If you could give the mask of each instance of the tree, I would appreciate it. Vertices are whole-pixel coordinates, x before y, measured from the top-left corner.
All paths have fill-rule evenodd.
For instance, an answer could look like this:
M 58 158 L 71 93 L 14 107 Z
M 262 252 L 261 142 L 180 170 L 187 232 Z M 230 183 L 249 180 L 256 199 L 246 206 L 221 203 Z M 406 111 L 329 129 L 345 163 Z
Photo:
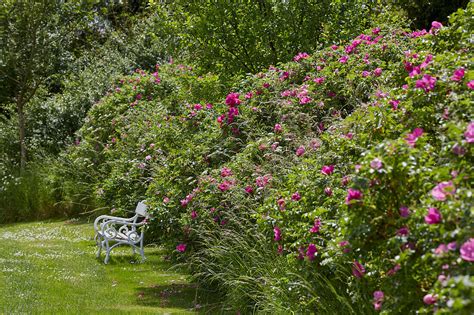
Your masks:
M 13 103 L 18 117 L 18 130 L 21 171 L 25 168 L 27 157 L 27 150 L 25 142 L 26 125 L 25 121 L 25 110 L 28 103 L 35 95 L 41 86 L 49 87 L 55 84 L 54 75 L 65 69 L 67 63 L 73 58 L 68 48 L 80 23 L 84 23 L 88 19 L 83 19 L 82 8 L 79 4 L 68 4 L 61 1 L 18 1 L 8 0 L 0 4 L 0 103 L 2 108 Z

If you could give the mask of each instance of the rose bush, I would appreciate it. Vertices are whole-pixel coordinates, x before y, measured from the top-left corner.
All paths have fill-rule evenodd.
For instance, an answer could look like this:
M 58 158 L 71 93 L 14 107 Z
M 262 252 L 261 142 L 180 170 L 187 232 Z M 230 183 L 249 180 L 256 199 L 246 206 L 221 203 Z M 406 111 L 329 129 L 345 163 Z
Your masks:
M 430 30 L 410 32 L 381 25 L 342 45 L 334 45 L 316 52 L 298 54 L 292 62 L 270 67 L 268 71 L 249 76 L 231 91 L 221 91 L 217 78 L 211 75 L 200 77 L 183 65 L 161 65 L 154 74 L 138 70 L 135 75 L 123 79 L 116 88 L 90 111 L 88 120 L 79 133 L 80 141 L 66 156 L 77 167 L 91 169 L 93 192 L 102 205 L 119 209 L 132 208 L 138 198 L 147 198 L 155 215 L 149 227 L 154 236 L 167 244 L 176 259 L 188 265 L 201 283 L 219 288 L 233 308 L 243 311 L 330 312 L 336 308 L 343 313 L 388 313 L 413 312 L 465 313 L 473 309 L 472 242 L 473 234 L 472 217 L 473 131 L 471 38 L 473 5 L 452 15 L 449 27 L 435 21 Z

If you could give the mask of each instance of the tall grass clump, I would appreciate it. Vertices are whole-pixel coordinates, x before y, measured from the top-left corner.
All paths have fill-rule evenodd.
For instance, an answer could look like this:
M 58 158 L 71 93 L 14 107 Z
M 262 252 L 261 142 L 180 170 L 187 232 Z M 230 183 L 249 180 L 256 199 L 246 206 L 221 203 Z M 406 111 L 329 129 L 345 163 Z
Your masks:
M 350 275 L 347 266 L 339 265 L 329 274 L 321 270 L 310 268 L 306 262 L 299 262 L 274 250 L 268 235 L 262 233 L 254 219 L 243 219 L 241 215 L 233 215 L 229 213 L 227 217 L 229 221 L 220 227 L 213 225 L 201 225 L 197 231 L 191 230 L 190 234 L 198 235 L 198 239 L 193 245 L 193 252 L 191 256 L 186 258 L 185 264 L 192 270 L 193 279 L 204 287 L 208 287 L 221 297 L 224 310 L 238 311 L 244 314 L 256 313 L 299 314 L 311 313 L 326 314 L 340 314 L 358 314 L 372 311 L 363 304 L 354 304 L 343 287 L 347 284 L 346 280 Z

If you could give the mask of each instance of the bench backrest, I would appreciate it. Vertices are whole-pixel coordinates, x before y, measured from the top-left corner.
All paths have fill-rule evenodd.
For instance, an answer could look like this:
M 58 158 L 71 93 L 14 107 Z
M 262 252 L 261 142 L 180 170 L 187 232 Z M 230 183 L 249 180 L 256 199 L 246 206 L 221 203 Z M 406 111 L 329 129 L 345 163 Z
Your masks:
M 147 217 L 148 215 L 147 209 L 148 209 L 147 205 L 145 203 L 146 201 L 144 200 L 142 201 L 140 201 L 137 205 L 135 212 L 137 214 L 144 217 Z

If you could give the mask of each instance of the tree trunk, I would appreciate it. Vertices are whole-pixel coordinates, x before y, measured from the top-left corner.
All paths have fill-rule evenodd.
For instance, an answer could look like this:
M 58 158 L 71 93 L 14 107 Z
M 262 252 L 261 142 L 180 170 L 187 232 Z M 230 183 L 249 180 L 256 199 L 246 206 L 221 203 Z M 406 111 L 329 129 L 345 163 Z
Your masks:
M 21 96 L 17 101 L 17 111 L 18 115 L 19 131 L 20 153 L 20 170 L 23 174 L 23 172 L 26 166 L 26 157 L 27 153 L 25 141 L 25 128 L 26 130 L 25 121 L 24 104 L 23 99 Z

